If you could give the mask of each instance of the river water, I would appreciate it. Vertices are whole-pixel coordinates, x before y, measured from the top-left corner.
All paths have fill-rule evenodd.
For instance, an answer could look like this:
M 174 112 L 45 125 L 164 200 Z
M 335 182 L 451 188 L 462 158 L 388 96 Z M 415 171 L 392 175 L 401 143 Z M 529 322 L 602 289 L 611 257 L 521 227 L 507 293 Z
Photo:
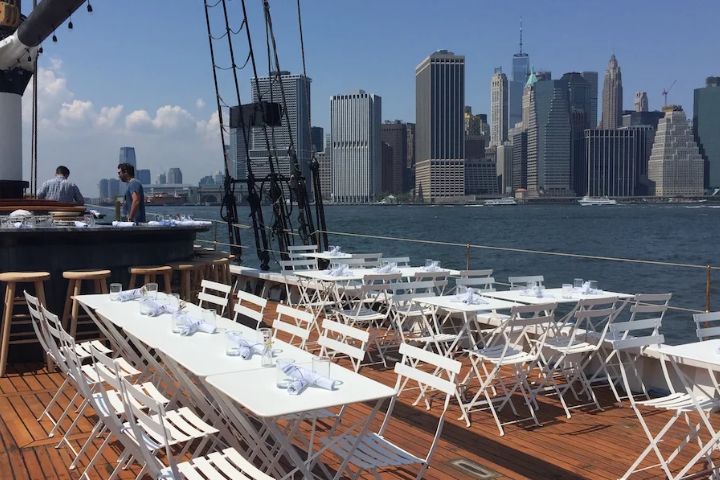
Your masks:
M 338 244 L 347 252 L 383 252 L 384 256 L 410 256 L 412 264 L 423 264 L 426 259 L 439 260 L 443 266 L 464 270 L 466 263 L 466 248 L 462 246 L 432 245 L 379 238 L 388 237 L 501 247 L 701 265 L 720 265 L 720 205 L 622 205 L 607 207 L 581 207 L 577 205 L 535 205 L 480 207 L 452 206 L 325 206 L 328 231 L 359 234 L 363 237 L 330 234 L 330 244 Z M 471 249 L 470 264 L 472 269 L 492 268 L 497 281 L 506 282 L 509 275 L 544 275 L 546 286 L 554 287 L 577 278 L 598 280 L 601 289 L 630 293 L 673 293 L 672 306 L 704 310 L 705 302 L 706 274 L 705 269 L 571 258 L 525 253 Z M 668 343 L 678 343 L 695 338 L 691 312 L 673 312 L 665 317 L 664 330 Z M 148 213 L 167 214 L 181 212 L 197 218 L 219 219 L 219 207 L 148 207 Z M 251 230 L 243 230 L 242 243 L 254 248 L 243 250 L 243 265 L 258 266 Z M 714 271 L 711 293 L 712 307 L 720 310 L 720 271 Z M 240 208 L 240 223 L 250 224 L 248 208 Z M 217 228 L 217 241 L 227 242 L 226 228 Z M 204 237 L 211 240 L 214 235 L 211 231 Z

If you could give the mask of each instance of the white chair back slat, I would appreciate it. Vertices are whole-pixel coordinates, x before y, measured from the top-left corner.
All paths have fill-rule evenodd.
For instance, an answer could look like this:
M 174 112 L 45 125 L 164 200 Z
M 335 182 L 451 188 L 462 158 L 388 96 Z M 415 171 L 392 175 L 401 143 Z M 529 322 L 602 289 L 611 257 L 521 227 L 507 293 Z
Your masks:
M 524 288 L 538 284 L 543 287 L 544 283 L 544 276 L 540 275 L 536 275 L 532 276 L 514 276 L 508 277 L 508 281 L 510 284 L 510 289 Z
M 203 279 L 201 283 L 202 290 L 198 293 L 198 305 L 202 308 L 206 308 L 206 303 L 219 308 L 221 317 L 224 314 L 229 302 L 229 297 L 232 287 L 224 284 Z
M 478 269 L 474 270 L 460 270 L 460 278 L 484 278 L 491 277 L 493 273 L 493 269 Z
M 244 316 L 249 318 L 255 321 L 258 325 L 262 322 L 263 318 L 263 313 L 249 308 L 245 306 L 237 303 L 234 307 L 235 316 L 233 320 L 237 322 L 238 316 Z
M 279 261 L 280 266 L 282 271 L 285 272 L 300 270 L 317 270 L 318 268 L 317 259 L 294 259 L 296 260 Z
M 630 337 L 620 340 L 613 341 L 613 348 L 616 350 L 624 350 L 662 344 L 664 341 L 664 335 L 660 334 L 656 335 L 637 337 Z
M 652 318 L 650 319 L 637 320 L 621 322 L 615 322 L 609 326 L 610 332 L 618 333 L 622 333 L 645 329 L 655 329 L 660 328 L 662 319 L 660 318 Z
M 211 303 L 215 305 L 222 306 L 227 306 L 227 299 L 213 294 L 202 291 L 198 293 L 198 300 L 201 302 L 206 302 Z
M 410 257 L 404 256 L 402 257 L 383 257 L 382 260 L 383 263 L 394 263 L 399 267 L 409 267 L 410 265 Z
M 349 357 L 356 372 L 360 369 L 367 350 L 367 345 L 370 338 L 369 332 L 341 323 L 332 320 L 324 319 L 322 326 L 323 329 L 318 342 L 321 348 L 321 355 L 333 355 L 336 353 L 340 353 Z
M 720 326 L 714 326 L 716 327 L 696 328 L 696 332 L 698 339 L 702 341 L 712 337 L 720 336 Z
M 696 331 L 698 339 L 702 341 L 718 336 L 720 336 L 720 311 L 715 312 L 710 312 L 693 315 L 693 319 L 696 325 Z
M 272 326 L 275 331 L 275 335 L 279 331 L 289 334 L 292 337 L 299 337 L 302 341 L 303 344 L 308 340 L 309 336 L 309 332 L 307 329 L 276 319 L 274 321 Z
M 327 319 L 323 321 L 322 329 L 330 331 L 338 334 L 351 337 L 360 341 L 367 342 L 370 336 L 369 332 L 335 321 Z
M 312 323 L 314 319 L 313 313 L 305 311 L 292 308 L 282 304 L 278 304 L 276 308 L 276 312 L 280 315 L 286 315 L 299 320 L 306 323 Z
M 456 286 L 461 286 L 468 287 L 480 290 L 489 291 L 495 291 L 494 285 L 495 281 L 494 277 L 462 277 L 456 279 L 455 282 Z
M 248 302 L 256 305 L 261 308 L 265 308 L 267 304 L 268 300 L 262 297 L 246 292 L 240 289 L 237 293 L 237 298 L 242 302 Z
M 283 332 L 290 335 L 289 341 L 291 344 L 296 336 L 300 339 L 299 347 L 303 349 L 309 338 L 311 329 L 314 321 L 314 315 L 310 312 L 299 310 L 280 304 L 276 308 L 277 317 L 273 322 L 272 327 L 274 331 L 273 333 L 276 337 L 278 332 Z
M 394 369 L 395 373 L 402 376 L 415 381 L 422 385 L 429 386 L 446 394 L 451 395 L 455 393 L 456 387 L 455 383 L 438 377 L 434 375 L 398 362 L 395 365 Z
M 357 258 L 353 257 L 354 258 L 336 258 L 330 259 L 330 263 L 331 267 L 341 265 L 345 265 L 349 267 L 363 268 L 367 266 L 365 259 L 361 258 Z
M 323 355 L 328 355 L 328 351 L 340 353 L 358 361 L 362 362 L 365 356 L 365 350 L 363 349 L 323 335 L 318 339 L 318 343 L 322 349 Z
M 430 351 L 419 348 L 412 345 L 403 343 L 399 348 L 399 354 L 439 367 L 453 373 L 458 374 L 460 373 L 461 363 L 455 360 L 434 353 Z

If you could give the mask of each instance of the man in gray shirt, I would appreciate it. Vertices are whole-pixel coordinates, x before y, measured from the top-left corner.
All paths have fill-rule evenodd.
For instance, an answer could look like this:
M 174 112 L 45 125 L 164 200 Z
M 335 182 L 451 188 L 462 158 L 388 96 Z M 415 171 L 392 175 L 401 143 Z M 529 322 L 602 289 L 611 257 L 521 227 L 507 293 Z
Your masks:
M 84 199 L 76 185 L 68 180 L 70 172 L 68 168 L 61 165 L 56 168 L 56 176 L 43 184 L 37 195 L 39 199 L 45 199 L 68 203 L 75 203 L 80 205 L 84 205 Z
M 144 191 L 141 182 L 134 178 L 135 172 L 134 166 L 128 163 L 122 163 L 118 165 L 118 174 L 119 178 L 122 182 L 127 183 L 127 188 L 124 199 L 123 208 L 123 214 L 129 221 L 137 223 L 142 222 L 146 222 L 145 205 Z

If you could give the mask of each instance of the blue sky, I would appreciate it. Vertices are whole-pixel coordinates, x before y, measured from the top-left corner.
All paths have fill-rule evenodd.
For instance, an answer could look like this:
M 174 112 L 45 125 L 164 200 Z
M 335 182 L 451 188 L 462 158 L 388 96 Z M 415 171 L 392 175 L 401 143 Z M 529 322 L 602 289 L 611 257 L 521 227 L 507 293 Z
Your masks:
M 692 89 L 703 85 L 706 76 L 720 74 L 720 44 L 713 34 L 720 20 L 717 1 L 572 1 L 371 0 L 302 0 L 307 70 L 312 82 L 312 124 L 329 126 L 329 96 L 361 88 L 383 97 L 383 119 L 414 120 L 414 67 L 433 50 L 444 48 L 466 56 L 466 102 L 476 112 L 488 112 L 490 75 L 497 65 L 509 73 L 512 54 L 518 50 L 518 22 L 523 16 L 525 48 L 535 69 L 551 70 L 556 78 L 569 71 L 597 70 L 601 79 L 611 52 L 615 52 L 622 69 L 626 108 L 631 108 L 635 90 L 647 90 L 651 109 L 662 105 L 661 90 L 677 80 L 668 100 L 692 111 Z M 46 42 L 39 75 L 41 111 L 40 144 L 40 174 L 47 177 L 57 163 L 67 163 L 79 185 L 90 196 L 96 196 L 99 177 L 112 176 L 120 145 L 136 145 L 139 164 L 152 169 L 154 178 L 163 169 L 179 165 L 190 183 L 221 168 L 213 90 L 203 4 L 200 0 L 96 1 L 91 15 L 82 8 L 73 16 L 74 29 L 70 32 L 64 24 L 58 30 L 59 43 Z M 282 69 L 297 73 L 302 70 L 295 0 L 273 0 L 271 4 Z M 260 0 L 247 0 L 259 71 L 268 73 Z M 243 33 L 235 38 L 237 62 L 243 62 L 248 47 Z M 250 67 L 240 72 L 242 99 L 249 99 Z M 239 26 L 240 0 L 228 0 L 233 27 Z M 29 119 L 26 115 L 25 140 L 29 150 Z M 29 172 L 29 153 L 24 163 Z M 228 64 L 222 54 L 218 63 Z

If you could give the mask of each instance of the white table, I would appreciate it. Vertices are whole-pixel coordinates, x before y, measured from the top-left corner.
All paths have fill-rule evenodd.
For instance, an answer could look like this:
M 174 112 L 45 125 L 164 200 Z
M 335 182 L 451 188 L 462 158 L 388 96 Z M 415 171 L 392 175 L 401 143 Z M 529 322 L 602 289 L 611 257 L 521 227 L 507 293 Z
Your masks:
M 354 258 L 352 254 L 342 252 L 334 254 L 327 251 L 323 252 L 316 252 L 302 253 L 298 255 L 307 258 L 313 258 L 330 261 L 340 259 L 349 259 Z
M 576 303 L 581 300 L 590 299 L 600 299 L 616 297 L 623 300 L 633 298 L 633 295 L 602 290 L 591 293 L 585 293 L 575 290 L 567 294 L 560 288 L 543 289 L 540 297 L 528 290 L 522 289 L 489 292 L 481 291 L 476 292 L 482 295 L 488 297 L 526 304 L 565 303 Z

